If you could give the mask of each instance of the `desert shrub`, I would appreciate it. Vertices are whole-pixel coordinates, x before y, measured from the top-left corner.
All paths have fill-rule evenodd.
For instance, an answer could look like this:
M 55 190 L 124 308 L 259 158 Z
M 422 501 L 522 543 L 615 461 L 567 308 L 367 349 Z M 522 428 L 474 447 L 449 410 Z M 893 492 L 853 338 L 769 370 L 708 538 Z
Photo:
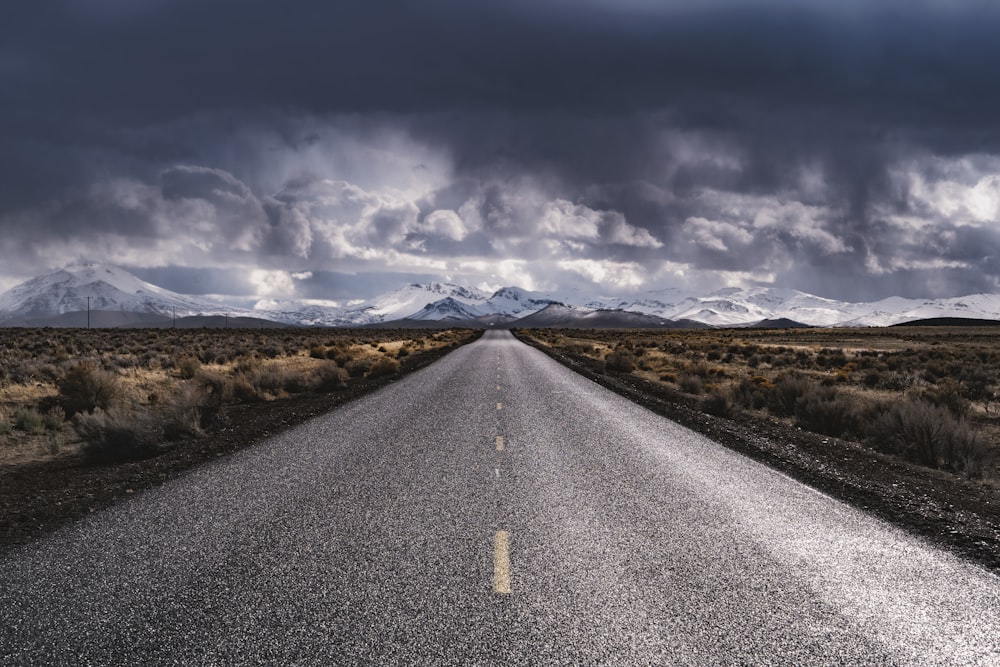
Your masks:
M 635 358 L 632 353 L 626 350 L 615 350 L 608 355 L 605 360 L 605 370 L 610 371 L 627 373 L 635 369 Z
M 944 408 L 950 412 L 953 416 L 959 419 L 965 418 L 971 410 L 971 402 L 963 396 L 961 387 L 952 381 L 942 381 L 936 386 L 925 389 L 919 392 L 918 397 L 923 400 L 936 406 Z
M 201 367 L 202 362 L 196 357 L 192 355 L 183 355 L 177 359 L 175 366 L 181 379 L 192 379 Z
M 713 372 L 712 366 L 703 361 L 700 361 L 688 364 L 685 370 L 688 375 L 696 376 L 702 379 L 707 379 Z
M 565 345 L 565 349 L 567 353 L 583 356 L 591 355 L 594 353 L 595 349 L 593 345 L 580 342 L 572 342 Z
M 312 387 L 314 391 L 321 392 L 327 392 L 336 390 L 345 386 L 344 373 L 334 361 L 328 361 L 314 368 L 312 378 Z
M 399 364 L 396 360 L 388 358 L 382 358 L 375 362 L 370 368 L 366 376 L 373 379 L 395 374 L 399 371 Z
M 986 445 L 964 420 L 957 419 L 948 409 L 920 400 L 906 399 L 877 407 L 866 429 L 866 443 L 881 451 L 898 455 L 917 463 L 933 467 L 946 467 L 971 476 L 981 475 L 988 453 Z
M 659 381 L 664 382 L 669 382 L 674 383 L 678 380 L 676 374 L 667 372 L 669 373 L 664 373 L 659 376 Z
M 76 414 L 73 420 L 76 431 L 84 441 L 83 454 L 88 462 L 106 464 L 149 458 L 159 453 L 158 443 L 149 418 L 145 415 L 128 415 L 117 410 L 105 411 L 98 407 L 93 412 Z
M 327 350 L 322 345 L 316 344 L 309 347 L 309 357 L 316 359 L 325 359 L 327 354 Z
M 53 431 L 59 430 L 62 426 L 65 420 L 66 415 L 62 407 L 55 405 L 49 409 L 43 417 L 43 422 L 46 430 Z
M 355 355 L 349 348 L 337 348 L 333 350 L 333 360 L 341 367 L 345 368 L 355 359 Z M 330 358 L 329 353 L 327 358 Z
M 170 440 L 201 435 L 207 430 L 221 426 L 223 404 L 234 399 L 234 380 L 215 372 L 201 369 L 193 379 L 180 384 L 177 391 L 166 405 L 163 428 L 165 437 Z
M 172 398 L 166 407 L 163 425 L 164 437 L 168 440 L 176 440 L 181 438 L 198 436 L 202 434 L 202 405 L 207 400 L 203 388 L 194 382 L 185 382 L 180 385 L 177 392 Z
M 239 373 L 232 377 L 230 384 L 230 388 L 232 399 L 237 402 L 242 403 L 255 403 L 265 398 L 259 394 L 245 373 Z
M 748 409 L 760 410 L 765 408 L 767 404 L 767 389 L 759 383 L 752 381 L 754 380 L 745 379 L 734 386 L 731 391 L 730 396 L 735 405 Z
M 270 344 L 260 348 L 260 353 L 265 357 L 269 359 L 277 358 L 285 355 L 286 353 L 284 347 L 274 344 Z
M 311 383 L 310 376 L 298 369 L 283 368 L 278 370 L 280 377 L 281 389 L 288 393 L 301 393 L 311 389 Z
M 255 390 L 258 395 L 263 396 L 269 395 L 278 396 L 283 390 L 285 382 L 283 374 L 279 368 L 273 365 L 262 365 L 257 367 L 252 371 L 245 374 L 247 379 Z
M 831 389 L 816 389 L 797 398 L 794 415 L 796 425 L 811 431 L 834 437 L 843 437 L 856 432 L 858 423 L 858 409 L 853 401 Z
M 13 419 L 15 428 L 26 433 L 37 435 L 45 432 L 46 428 L 43 415 L 34 409 L 16 409 Z
M 100 367 L 93 361 L 84 361 L 71 367 L 57 383 L 61 406 L 68 415 L 91 411 L 96 408 L 109 411 L 121 399 L 122 389 L 117 375 Z
M 780 376 L 766 393 L 766 407 L 771 414 L 781 417 L 789 417 L 795 414 L 797 404 L 800 398 L 814 392 L 818 389 L 815 383 L 805 376 L 794 374 Z
M 706 413 L 722 417 L 731 417 L 735 410 L 729 394 L 720 389 L 712 389 L 705 397 L 702 401 L 702 410 Z
M 879 386 L 882 382 L 882 378 L 881 373 L 877 370 L 871 370 L 864 375 L 862 382 L 867 388 L 874 388 Z
M 345 367 L 350 378 L 359 378 L 364 377 L 366 373 L 370 370 L 372 363 L 371 359 L 367 358 L 361 358 L 348 362 Z
M 701 376 L 688 373 L 684 373 L 680 377 L 677 384 L 679 389 L 684 392 L 689 394 L 698 395 L 702 393 L 704 386 L 704 381 Z
M 846 356 L 842 350 L 828 349 L 823 349 L 816 357 L 815 362 L 818 367 L 826 369 L 832 369 L 842 367 L 848 363 Z

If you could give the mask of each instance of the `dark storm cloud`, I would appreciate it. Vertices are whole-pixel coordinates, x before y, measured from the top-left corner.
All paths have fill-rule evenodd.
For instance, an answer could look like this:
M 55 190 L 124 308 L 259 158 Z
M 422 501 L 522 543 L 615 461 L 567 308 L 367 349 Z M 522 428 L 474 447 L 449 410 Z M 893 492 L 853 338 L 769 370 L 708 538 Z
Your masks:
M 988 213 L 990 178 L 1000 172 L 1000 90 L 994 71 L 1000 56 L 1000 8 L 985 2 L 652 1 L 526 2 L 268 2 L 171 0 L 13 3 L 0 19 L 0 228 L 7 236 L 1 249 L 11 273 L 32 274 L 20 246 L 60 260 L 69 250 L 52 246 L 52 238 L 102 237 L 88 249 L 132 247 L 151 254 L 149 266 L 183 262 L 172 251 L 206 267 L 258 262 L 266 268 L 357 276 L 367 266 L 409 275 L 429 275 L 439 264 L 553 257 L 579 269 L 606 260 L 622 275 L 656 275 L 664 261 L 709 274 L 718 270 L 848 298 L 881 297 L 892 291 L 935 294 L 996 287 L 1000 238 L 990 231 L 1000 213 Z M 538 265 L 535 278 L 556 280 L 557 273 Z

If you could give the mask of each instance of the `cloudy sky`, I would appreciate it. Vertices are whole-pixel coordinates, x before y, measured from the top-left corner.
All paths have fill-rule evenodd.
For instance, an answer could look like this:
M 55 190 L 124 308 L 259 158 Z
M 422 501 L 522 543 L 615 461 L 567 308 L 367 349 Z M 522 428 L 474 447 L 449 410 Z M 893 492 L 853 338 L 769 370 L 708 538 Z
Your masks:
M 513 284 L 536 289 L 577 288 L 605 296 L 672 286 L 706 291 L 724 286 L 777 285 L 842 299 L 952 296 L 1000 289 L 1000 6 L 990 0 L 541 0 L 293 0 L 48 0 L 8 4 L 0 12 L 0 288 L 78 260 L 112 262 L 173 290 L 245 300 L 296 298 L 339 300 L 368 297 L 414 280 L 446 280 L 487 288 Z

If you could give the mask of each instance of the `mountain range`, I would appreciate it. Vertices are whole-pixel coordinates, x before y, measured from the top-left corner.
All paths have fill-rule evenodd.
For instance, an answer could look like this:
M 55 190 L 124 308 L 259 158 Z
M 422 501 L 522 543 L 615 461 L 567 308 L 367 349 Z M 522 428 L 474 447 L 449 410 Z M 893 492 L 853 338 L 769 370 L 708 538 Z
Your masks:
M 491 292 L 449 283 L 409 284 L 374 298 L 338 307 L 289 300 L 264 309 L 240 309 L 173 292 L 141 280 L 119 267 L 90 263 L 73 266 L 29 280 L 0 295 L 0 326 L 85 326 L 88 320 L 92 326 L 316 326 L 443 326 L 447 325 L 549 327 L 670 327 L 815 326 L 885 326 L 927 319 L 953 318 L 1000 321 L 1000 294 L 982 294 L 940 299 L 909 299 L 896 296 L 865 304 L 837 301 L 786 288 L 727 288 L 700 295 L 669 288 L 623 297 L 594 297 L 575 290 L 542 293 L 511 286 Z

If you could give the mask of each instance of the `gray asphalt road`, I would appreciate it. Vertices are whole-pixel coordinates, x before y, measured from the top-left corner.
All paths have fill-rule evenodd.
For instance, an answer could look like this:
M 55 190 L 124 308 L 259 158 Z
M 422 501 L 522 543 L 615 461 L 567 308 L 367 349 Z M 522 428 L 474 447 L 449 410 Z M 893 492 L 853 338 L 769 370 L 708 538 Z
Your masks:
M 494 665 L 505 664 L 1000 664 L 1000 579 L 707 440 L 584 380 L 503 332 L 490 332 L 481 340 L 375 394 L 103 512 L 0 559 L 0 664 L 419 664 Z

